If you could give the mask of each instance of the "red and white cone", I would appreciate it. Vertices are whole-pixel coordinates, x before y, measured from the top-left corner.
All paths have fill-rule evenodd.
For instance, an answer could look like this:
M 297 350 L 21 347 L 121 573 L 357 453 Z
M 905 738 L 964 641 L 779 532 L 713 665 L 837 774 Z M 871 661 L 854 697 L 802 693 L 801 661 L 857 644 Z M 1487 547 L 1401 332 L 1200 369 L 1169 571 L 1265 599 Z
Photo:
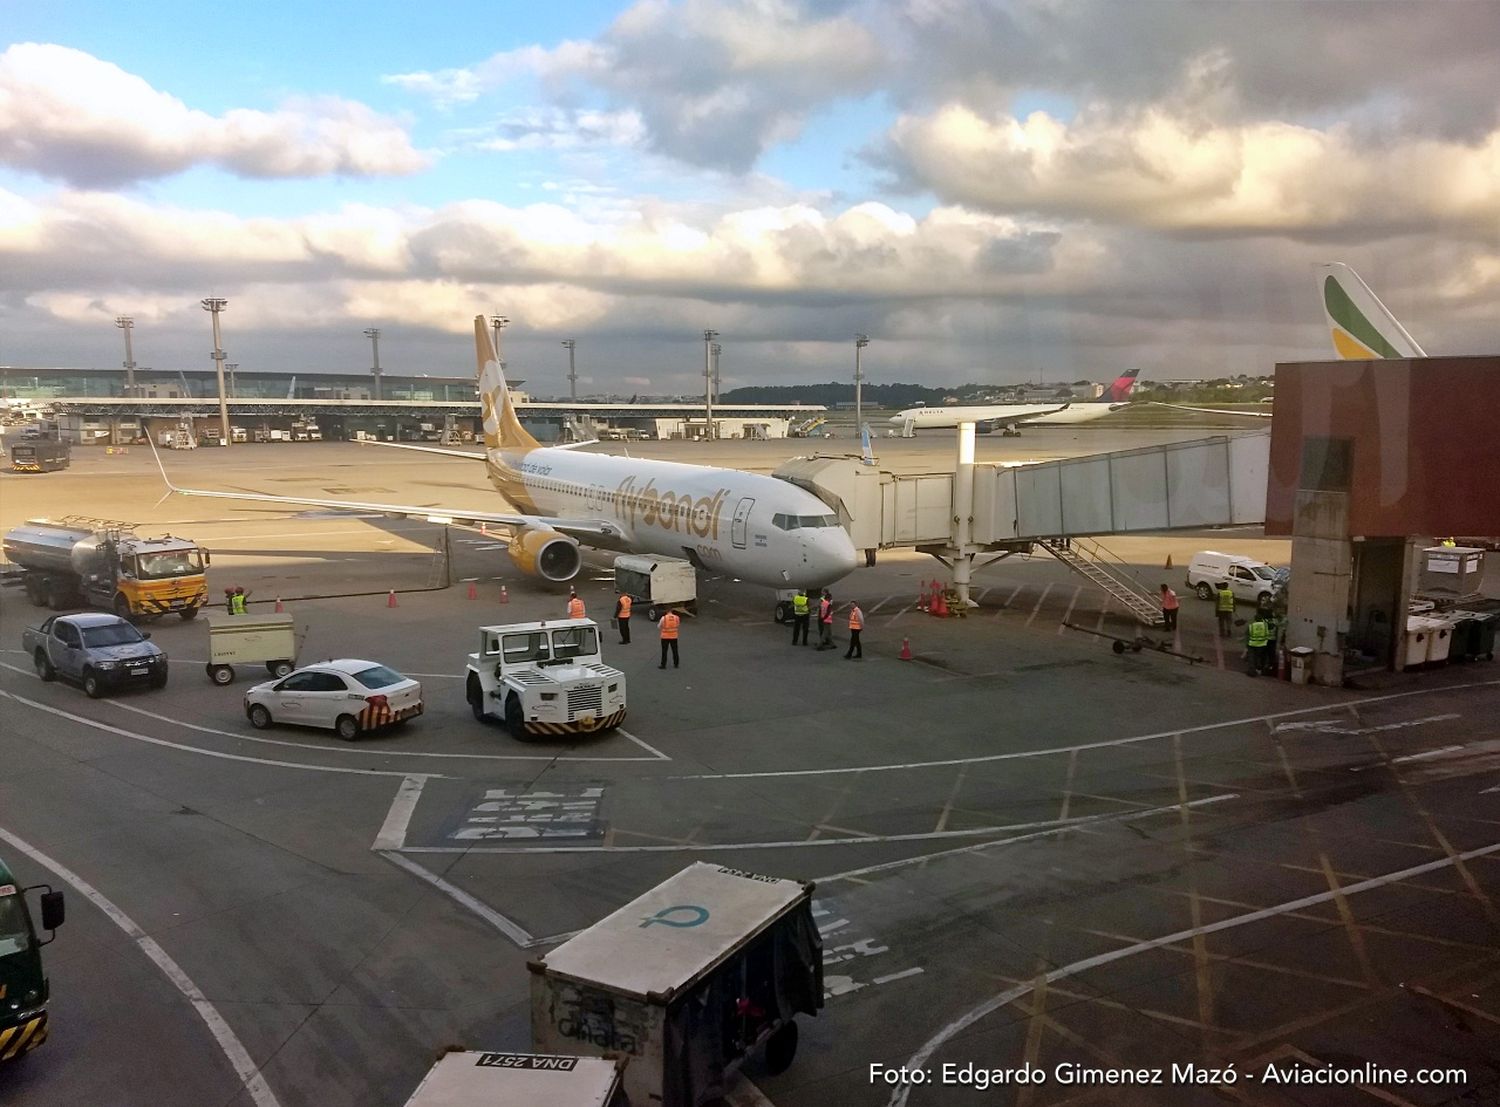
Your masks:
M 477 599 L 477 590 L 475 582 L 469 581 L 467 592 L 467 597 L 469 600 L 473 600 Z
M 502 604 L 508 604 L 509 600 L 506 586 L 502 585 L 499 602 Z
M 899 659 L 905 661 L 913 660 L 913 654 L 909 644 L 909 639 L 903 636 L 903 643 L 901 651 L 899 655 Z
M 284 613 L 284 605 L 282 599 L 278 596 L 275 601 L 274 611 L 277 613 Z
M 395 608 L 399 607 L 395 590 L 391 589 L 388 594 L 387 607 L 390 608 Z

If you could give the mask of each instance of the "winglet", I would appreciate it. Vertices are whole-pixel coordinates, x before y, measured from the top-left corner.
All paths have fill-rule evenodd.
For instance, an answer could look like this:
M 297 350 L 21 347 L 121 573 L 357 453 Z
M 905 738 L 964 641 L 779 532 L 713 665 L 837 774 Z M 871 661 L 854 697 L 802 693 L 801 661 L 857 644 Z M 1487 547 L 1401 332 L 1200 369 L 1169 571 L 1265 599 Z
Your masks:
M 522 427 L 515 411 L 504 377 L 503 371 L 491 340 L 488 324 L 484 316 L 475 316 L 475 331 L 478 387 L 485 445 L 490 449 L 513 448 L 536 448 L 541 444 Z
M 1394 358 L 1426 357 L 1423 350 L 1352 268 L 1342 263 L 1329 263 L 1316 266 L 1320 299 L 1336 353 L 1340 359 L 1368 360 Z
M 147 440 L 165 485 L 169 494 L 180 491 L 172 483 L 167 474 L 154 441 L 148 433 Z

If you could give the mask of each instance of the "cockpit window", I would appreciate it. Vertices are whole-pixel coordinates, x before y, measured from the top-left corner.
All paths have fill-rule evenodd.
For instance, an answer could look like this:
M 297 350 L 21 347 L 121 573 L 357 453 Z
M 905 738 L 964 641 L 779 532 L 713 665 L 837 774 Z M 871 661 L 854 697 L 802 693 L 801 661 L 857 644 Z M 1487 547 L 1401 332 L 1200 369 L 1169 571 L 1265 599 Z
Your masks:
M 773 525 L 782 530 L 790 530 L 812 528 L 837 527 L 839 523 L 836 515 L 805 515 L 801 516 L 778 513 L 773 516 Z

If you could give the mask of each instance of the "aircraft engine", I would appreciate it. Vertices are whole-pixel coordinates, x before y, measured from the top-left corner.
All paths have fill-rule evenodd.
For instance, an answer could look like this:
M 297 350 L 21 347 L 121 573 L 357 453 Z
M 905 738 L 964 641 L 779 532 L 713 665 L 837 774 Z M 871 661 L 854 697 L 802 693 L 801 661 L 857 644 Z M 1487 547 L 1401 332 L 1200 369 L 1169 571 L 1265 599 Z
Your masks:
M 510 542 L 509 552 L 516 565 L 524 572 L 554 582 L 565 582 L 575 578 L 581 567 L 581 556 L 578 545 L 575 541 L 557 532 L 527 527 L 518 531 Z

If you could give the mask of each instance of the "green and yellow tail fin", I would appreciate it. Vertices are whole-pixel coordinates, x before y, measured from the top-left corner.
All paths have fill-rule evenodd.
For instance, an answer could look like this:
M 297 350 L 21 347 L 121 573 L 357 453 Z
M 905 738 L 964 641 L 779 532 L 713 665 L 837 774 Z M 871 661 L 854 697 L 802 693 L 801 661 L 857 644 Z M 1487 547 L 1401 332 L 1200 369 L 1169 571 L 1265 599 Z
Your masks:
M 1425 357 L 1424 352 L 1366 284 L 1349 266 L 1342 263 L 1330 263 L 1316 266 L 1320 297 L 1336 354 L 1342 359 L 1366 360 L 1388 358 Z

